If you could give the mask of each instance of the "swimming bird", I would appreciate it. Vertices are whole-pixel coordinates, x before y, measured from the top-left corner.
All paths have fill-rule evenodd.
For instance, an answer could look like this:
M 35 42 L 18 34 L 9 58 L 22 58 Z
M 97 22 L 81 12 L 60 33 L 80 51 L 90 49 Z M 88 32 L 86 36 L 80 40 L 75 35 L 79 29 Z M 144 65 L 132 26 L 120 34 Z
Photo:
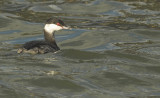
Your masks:
M 59 50 L 60 50 L 60 49 L 57 44 L 55 38 L 54 34 L 56 33 L 54 32 L 64 29 L 68 29 L 70 28 L 66 26 L 63 21 L 57 18 L 53 17 L 51 18 L 50 18 L 47 20 L 43 30 L 44 30 L 44 40 L 37 40 L 26 42 L 22 47 L 18 49 L 17 53 L 25 53 L 38 54 L 42 54 L 50 52 L 55 52 Z

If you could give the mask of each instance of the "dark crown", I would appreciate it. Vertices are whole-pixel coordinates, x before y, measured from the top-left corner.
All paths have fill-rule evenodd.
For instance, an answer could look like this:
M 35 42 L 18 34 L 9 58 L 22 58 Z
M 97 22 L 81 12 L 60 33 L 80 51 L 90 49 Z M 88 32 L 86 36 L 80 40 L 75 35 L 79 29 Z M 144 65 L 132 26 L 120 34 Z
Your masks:
M 57 18 L 53 17 L 51 18 L 49 18 L 46 22 L 46 24 L 55 24 L 59 23 L 60 25 L 65 26 L 64 22 L 61 20 Z

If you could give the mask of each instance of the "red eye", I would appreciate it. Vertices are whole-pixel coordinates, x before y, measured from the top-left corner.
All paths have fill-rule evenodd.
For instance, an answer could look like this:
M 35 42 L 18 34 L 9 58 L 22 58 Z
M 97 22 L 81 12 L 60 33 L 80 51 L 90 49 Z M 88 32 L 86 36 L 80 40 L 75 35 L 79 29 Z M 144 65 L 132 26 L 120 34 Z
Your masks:
M 56 23 L 56 25 L 60 26 L 61 24 L 60 23 Z

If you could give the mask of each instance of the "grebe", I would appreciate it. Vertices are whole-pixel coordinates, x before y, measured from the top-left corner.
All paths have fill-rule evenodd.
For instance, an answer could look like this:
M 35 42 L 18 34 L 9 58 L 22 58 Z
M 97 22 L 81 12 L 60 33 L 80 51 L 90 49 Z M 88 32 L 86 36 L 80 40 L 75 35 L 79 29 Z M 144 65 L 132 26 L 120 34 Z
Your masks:
M 24 53 L 39 54 L 37 53 L 41 54 L 51 52 L 55 52 L 61 49 L 57 46 L 54 35 L 55 31 L 57 31 L 63 29 L 69 29 L 69 27 L 66 27 L 66 26 L 63 21 L 57 18 L 51 18 L 47 20 L 45 25 L 44 28 L 44 38 L 46 39 L 42 40 L 38 41 L 38 40 L 27 42 L 24 44 L 22 48 L 18 49 L 17 53 Z

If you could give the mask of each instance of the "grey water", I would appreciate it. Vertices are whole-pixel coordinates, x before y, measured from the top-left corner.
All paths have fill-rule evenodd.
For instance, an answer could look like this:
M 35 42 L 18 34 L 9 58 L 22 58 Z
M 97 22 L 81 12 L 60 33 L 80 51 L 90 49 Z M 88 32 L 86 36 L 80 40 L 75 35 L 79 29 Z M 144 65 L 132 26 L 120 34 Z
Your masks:
M 160 96 L 160 6 L 159 0 L 1 0 L 0 3 L 0 98 L 159 98 Z M 30 54 L 17 54 L 16 51 L 20 47 L 27 41 L 43 39 L 43 27 L 46 20 L 51 17 L 58 17 L 73 29 L 69 30 L 63 30 L 56 32 L 55 36 L 56 36 L 57 43 L 61 50 L 56 53 L 38 54 L 34 55 Z

